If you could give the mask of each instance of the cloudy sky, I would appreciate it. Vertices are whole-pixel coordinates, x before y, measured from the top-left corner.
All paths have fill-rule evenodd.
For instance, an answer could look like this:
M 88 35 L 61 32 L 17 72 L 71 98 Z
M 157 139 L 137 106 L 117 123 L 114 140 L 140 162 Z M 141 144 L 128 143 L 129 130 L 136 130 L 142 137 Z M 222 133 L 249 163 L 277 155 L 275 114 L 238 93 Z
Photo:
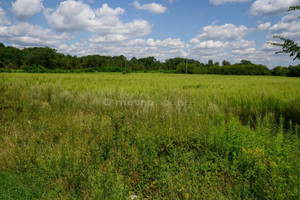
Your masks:
M 20 0 L 11 1 L 6 0 L 0 0 L 0 42 L 5 44 L 21 48 L 35 46 L 48 46 L 56 49 L 62 53 L 81 56 L 90 54 L 111 55 L 124 55 L 129 58 L 153 56 L 162 61 L 176 56 L 192 58 L 206 63 L 209 58 L 218 61 L 227 60 L 234 63 L 244 59 L 250 60 L 255 63 L 262 63 L 271 68 L 278 65 L 300 64 L 299 60 L 294 62 L 287 54 L 275 55 L 276 47 L 267 45 L 265 41 L 274 41 L 272 35 L 279 35 L 288 37 L 300 43 L 300 12 L 287 12 L 289 6 L 300 5 L 300 0 L 135 0 Z

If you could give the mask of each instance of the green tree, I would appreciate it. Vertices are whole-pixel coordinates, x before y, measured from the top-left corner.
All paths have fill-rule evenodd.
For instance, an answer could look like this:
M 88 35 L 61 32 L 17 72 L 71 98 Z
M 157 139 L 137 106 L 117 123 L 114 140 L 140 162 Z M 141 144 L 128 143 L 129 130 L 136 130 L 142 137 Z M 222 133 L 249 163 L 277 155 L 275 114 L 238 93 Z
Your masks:
M 214 64 L 213 65 L 213 60 L 211 59 L 209 60 L 208 61 L 208 65 L 207 63 L 208 67 L 212 67 Z
M 272 44 L 270 45 L 278 46 L 282 47 L 282 50 L 277 52 L 276 53 L 276 54 L 283 53 L 287 53 L 291 56 L 289 57 L 294 57 L 293 60 L 300 59 L 300 46 L 292 40 L 281 36 L 280 36 L 277 35 L 272 37 L 275 38 L 279 39 L 283 41 L 283 43 L 267 42 L 267 44 Z M 287 11 L 291 11 L 295 10 L 300 9 L 300 5 L 298 6 L 291 6 L 289 10 Z
M 252 64 L 252 62 L 248 60 L 241 60 L 241 62 L 240 60 L 241 64 L 248 64 L 246 65 Z
M 289 69 L 286 67 L 276 66 L 278 67 L 275 67 L 272 71 L 272 75 L 277 76 L 287 76 L 289 73 Z
M 225 60 L 222 61 L 222 66 L 227 66 L 232 64 L 228 61 L 226 60 Z

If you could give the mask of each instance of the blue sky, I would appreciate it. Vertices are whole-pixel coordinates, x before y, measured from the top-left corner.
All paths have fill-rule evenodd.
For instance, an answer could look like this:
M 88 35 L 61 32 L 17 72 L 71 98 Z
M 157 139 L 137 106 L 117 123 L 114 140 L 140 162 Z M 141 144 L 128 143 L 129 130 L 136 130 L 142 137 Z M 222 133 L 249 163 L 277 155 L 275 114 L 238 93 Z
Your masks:
M 210 59 L 221 62 L 224 58 L 233 63 L 238 62 L 242 59 L 250 60 L 255 63 L 262 63 L 271 68 L 278 65 L 285 66 L 299 64 L 299 61 L 293 61 L 287 54 L 275 55 L 278 48 L 266 44 L 267 41 L 274 41 L 272 35 L 281 35 L 300 42 L 300 12 L 286 12 L 291 5 L 300 5 L 300 0 L 154 0 L 37 0 L 0 0 L 0 42 L 20 48 L 36 46 L 48 46 L 56 49 L 62 53 L 81 56 L 90 54 L 111 55 L 124 55 L 129 58 L 153 56 L 162 61 L 168 58 L 177 57 L 186 57 L 196 59 L 205 63 Z

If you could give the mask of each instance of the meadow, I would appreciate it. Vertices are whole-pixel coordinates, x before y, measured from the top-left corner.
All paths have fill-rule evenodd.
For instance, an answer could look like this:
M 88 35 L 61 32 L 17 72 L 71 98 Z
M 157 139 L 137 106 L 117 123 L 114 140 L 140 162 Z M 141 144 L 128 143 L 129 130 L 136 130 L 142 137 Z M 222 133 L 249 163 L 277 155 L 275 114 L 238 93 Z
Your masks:
M 300 199 L 300 137 L 299 133 L 300 115 L 300 78 L 261 76 L 186 75 L 182 74 L 142 73 L 45 74 L 3 73 L 0 77 L 0 199 L 129 199 L 133 194 L 139 199 Z

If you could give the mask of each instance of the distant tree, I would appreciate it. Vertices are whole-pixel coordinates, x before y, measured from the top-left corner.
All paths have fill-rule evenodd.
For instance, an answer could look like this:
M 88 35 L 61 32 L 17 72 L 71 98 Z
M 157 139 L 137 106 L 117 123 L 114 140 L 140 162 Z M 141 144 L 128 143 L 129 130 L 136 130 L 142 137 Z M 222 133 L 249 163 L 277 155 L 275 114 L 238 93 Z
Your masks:
M 57 68 L 56 61 L 55 57 L 57 56 L 56 50 L 48 47 L 43 48 L 41 47 L 35 47 L 31 48 L 28 48 L 24 49 L 25 57 L 24 64 L 27 65 L 34 65 L 46 67 L 48 69 L 53 69 Z
M 208 61 L 208 67 L 210 67 L 214 65 L 213 62 L 213 60 L 211 59 L 209 60 Z
M 243 64 L 252 64 L 252 62 L 248 60 L 241 60 L 240 63 Z
M 132 57 L 128 64 L 132 70 L 133 71 L 137 71 L 142 69 L 139 67 L 141 67 L 138 63 L 138 59 L 137 61 L 136 57 Z
M 279 39 L 283 41 L 283 43 L 269 42 L 266 43 L 272 45 L 281 47 L 283 49 L 280 51 L 276 52 L 276 54 L 282 53 L 286 53 L 290 55 L 290 57 L 294 57 L 293 60 L 300 59 L 300 46 L 292 40 L 281 36 L 276 35 L 272 37 L 275 38 Z M 287 11 L 291 11 L 295 10 L 300 9 L 300 8 L 299 4 L 298 6 L 291 6 L 289 10 Z
M 300 77 L 300 64 L 296 66 L 289 66 L 288 70 L 289 68 L 289 76 L 296 77 Z
M 179 73 L 185 73 L 186 71 L 186 64 L 184 63 L 179 63 L 176 67 L 176 72 Z
M 176 68 L 176 72 L 179 73 L 184 73 L 188 72 L 186 73 L 191 74 L 201 73 L 201 68 L 198 68 L 196 64 L 195 63 L 187 64 L 185 62 L 181 62 L 183 63 L 178 64 Z
M 232 64 L 228 61 L 224 60 L 222 62 L 222 66 L 227 66 Z
M 289 69 L 286 67 L 276 66 L 278 67 L 275 67 L 272 71 L 272 75 L 277 76 L 285 76 L 289 75 Z
M 209 73 L 212 74 L 221 74 L 221 67 L 216 65 L 215 66 L 211 66 L 209 69 Z

